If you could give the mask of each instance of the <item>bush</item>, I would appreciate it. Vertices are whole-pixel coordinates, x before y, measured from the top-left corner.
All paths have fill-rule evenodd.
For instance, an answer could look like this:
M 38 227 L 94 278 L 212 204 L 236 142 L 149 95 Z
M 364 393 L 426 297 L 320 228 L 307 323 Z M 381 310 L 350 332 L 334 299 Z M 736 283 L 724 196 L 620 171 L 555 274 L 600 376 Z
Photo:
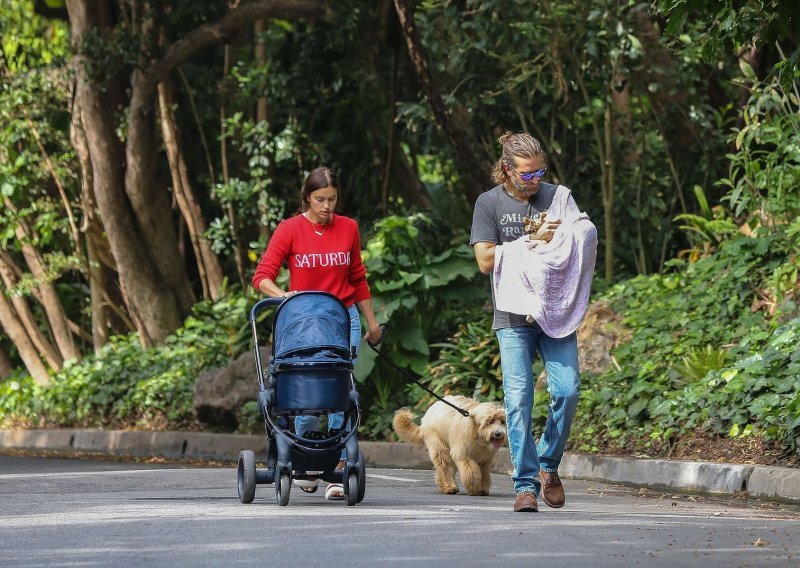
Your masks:
M 791 410 L 791 396 L 796 396 L 799 385 L 782 380 L 780 387 L 753 368 L 752 361 L 761 361 L 768 353 L 787 368 L 790 355 L 775 348 L 775 342 L 791 331 L 778 327 L 780 320 L 754 304 L 757 289 L 761 289 L 776 269 L 791 262 L 791 253 L 786 251 L 780 233 L 771 233 L 762 237 L 740 237 L 723 242 L 718 253 L 694 263 L 672 261 L 673 273 L 638 278 L 613 287 L 606 296 L 616 311 L 625 314 L 624 324 L 633 332 L 632 340 L 618 347 L 614 354 L 620 368 L 585 382 L 573 437 L 574 445 L 584 450 L 623 448 L 649 450 L 667 446 L 680 436 L 698 431 L 714 435 L 728 435 L 733 425 L 757 430 L 767 438 L 780 441 L 786 449 L 797 449 L 791 439 L 794 426 L 791 420 L 778 425 L 774 414 Z M 746 367 L 749 378 L 729 384 L 730 379 Z M 783 403 L 773 405 L 779 392 L 794 393 Z M 756 392 L 737 393 L 736 388 L 750 389 L 758 385 Z M 765 395 L 754 407 L 756 396 Z
M 0 385 L 0 424 L 7 426 L 13 425 L 73 427 L 129 427 L 162 429 L 187 427 L 192 424 L 192 390 L 196 376 L 205 368 L 224 365 L 247 346 L 246 299 L 240 295 L 232 295 L 216 303 L 204 302 L 197 305 L 183 326 L 161 346 L 142 350 L 136 334 L 114 337 L 96 355 L 65 368 L 53 377 L 51 384 L 41 387 L 34 385 L 30 378 L 8 381 Z

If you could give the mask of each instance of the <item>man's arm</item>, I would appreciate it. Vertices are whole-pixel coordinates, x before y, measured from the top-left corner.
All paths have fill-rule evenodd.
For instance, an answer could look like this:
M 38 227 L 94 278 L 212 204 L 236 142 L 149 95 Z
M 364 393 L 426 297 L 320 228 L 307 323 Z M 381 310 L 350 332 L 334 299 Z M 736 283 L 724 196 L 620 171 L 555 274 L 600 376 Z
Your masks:
M 477 263 L 481 272 L 488 275 L 494 268 L 495 251 L 496 243 L 488 242 L 476 242 L 473 247 Z

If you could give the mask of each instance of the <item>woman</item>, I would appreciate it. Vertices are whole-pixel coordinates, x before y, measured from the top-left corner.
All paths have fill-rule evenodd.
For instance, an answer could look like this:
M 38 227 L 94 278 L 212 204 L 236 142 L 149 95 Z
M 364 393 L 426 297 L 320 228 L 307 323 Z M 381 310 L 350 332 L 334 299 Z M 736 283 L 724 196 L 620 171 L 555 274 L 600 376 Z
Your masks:
M 365 317 L 368 329 L 364 340 L 374 344 L 380 341 L 381 333 L 372 308 L 371 297 L 366 277 L 366 269 L 361 259 L 360 234 L 355 220 L 334 213 L 338 198 L 339 183 L 336 174 L 327 167 L 319 167 L 309 173 L 302 192 L 300 214 L 281 222 L 270 240 L 267 250 L 257 268 L 252 283 L 259 292 L 271 297 L 287 297 L 297 292 L 311 290 L 328 292 L 338 297 L 348 309 L 351 322 L 351 344 L 356 351 L 360 343 L 361 327 L 357 306 Z M 295 420 L 295 430 L 298 436 L 317 428 L 318 418 L 313 416 L 297 416 Z M 276 285 L 275 278 L 284 262 L 289 266 L 289 290 L 285 291 Z M 326 489 L 326 499 L 333 500 L 345 499 L 342 484 L 332 483 Z M 328 416 L 329 429 L 342 428 L 343 413 L 335 413 Z M 302 482 L 298 479 L 297 484 L 307 493 L 316 492 L 319 480 Z M 340 460 L 337 469 L 344 468 L 344 460 Z

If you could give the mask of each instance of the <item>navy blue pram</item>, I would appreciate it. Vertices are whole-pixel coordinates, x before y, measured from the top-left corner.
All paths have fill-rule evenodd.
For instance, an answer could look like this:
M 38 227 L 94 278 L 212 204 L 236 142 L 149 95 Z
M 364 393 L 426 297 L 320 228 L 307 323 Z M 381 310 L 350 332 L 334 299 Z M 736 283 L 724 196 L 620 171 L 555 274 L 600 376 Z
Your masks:
M 245 450 L 240 453 L 238 465 L 238 492 L 241 503 L 251 503 L 255 495 L 256 484 L 275 484 L 276 501 L 280 505 L 287 505 L 293 479 L 318 479 L 343 485 L 346 504 L 351 506 L 363 500 L 365 492 L 365 465 L 358 446 L 357 431 L 360 420 L 360 404 L 353 377 L 353 353 L 350 346 L 350 317 L 347 309 L 337 297 L 325 292 L 301 292 L 286 298 L 265 298 L 254 305 L 249 316 L 254 342 L 254 351 L 259 386 L 258 403 L 264 419 L 268 445 L 266 469 L 257 469 L 253 451 Z M 321 416 L 344 411 L 344 424 L 352 427 L 325 432 L 308 432 L 300 437 L 289 429 L 290 418 L 300 415 Z M 278 306 L 273 319 L 273 343 L 267 374 L 263 370 L 257 330 L 258 314 L 269 306 Z M 347 455 L 344 470 L 336 470 L 343 447 Z

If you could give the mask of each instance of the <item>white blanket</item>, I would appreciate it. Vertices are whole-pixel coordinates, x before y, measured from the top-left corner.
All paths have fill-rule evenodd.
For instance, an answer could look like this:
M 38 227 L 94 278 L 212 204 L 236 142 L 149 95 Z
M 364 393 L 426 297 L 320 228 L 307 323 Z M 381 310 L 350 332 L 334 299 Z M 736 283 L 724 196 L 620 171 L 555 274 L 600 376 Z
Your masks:
M 561 224 L 550 242 L 532 241 L 528 235 L 496 247 L 493 281 L 495 303 L 498 310 L 532 317 L 549 337 L 563 338 L 575 331 L 581 323 L 587 308 L 595 265 L 597 245 L 597 230 L 587 215 L 579 210 L 568 188 L 559 186 L 546 216 L 547 221 L 561 219 Z

